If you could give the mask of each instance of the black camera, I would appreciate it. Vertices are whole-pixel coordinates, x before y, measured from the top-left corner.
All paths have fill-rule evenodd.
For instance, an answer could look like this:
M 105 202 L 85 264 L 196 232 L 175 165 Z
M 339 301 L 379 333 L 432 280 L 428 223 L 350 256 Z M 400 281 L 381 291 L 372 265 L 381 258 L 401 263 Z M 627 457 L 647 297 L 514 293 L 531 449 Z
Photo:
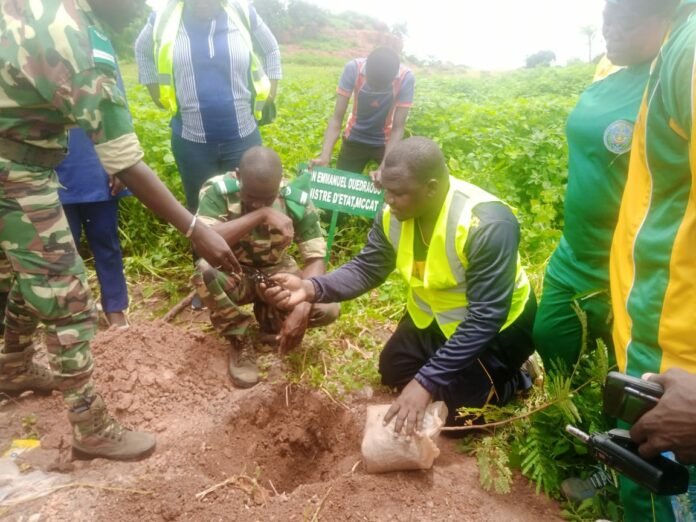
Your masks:
M 615 429 L 605 433 L 596 433 L 589 435 L 570 425 L 565 430 L 584 442 L 593 456 L 607 466 L 617 471 L 657 495 L 675 495 L 684 493 L 688 490 L 689 480 L 689 472 L 686 467 L 661 455 L 651 459 L 645 459 L 638 453 L 638 447 L 630 438 L 628 431 L 620 429 Z M 631 424 L 656 405 L 665 390 L 659 384 L 636 378 L 617 372 L 609 372 L 605 384 L 603 402 L 604 413 L 611 417 L 619 419 Z M 563 488 L 569 498 L 574 497 L 573 490 L 581 491 L 570 478 Z

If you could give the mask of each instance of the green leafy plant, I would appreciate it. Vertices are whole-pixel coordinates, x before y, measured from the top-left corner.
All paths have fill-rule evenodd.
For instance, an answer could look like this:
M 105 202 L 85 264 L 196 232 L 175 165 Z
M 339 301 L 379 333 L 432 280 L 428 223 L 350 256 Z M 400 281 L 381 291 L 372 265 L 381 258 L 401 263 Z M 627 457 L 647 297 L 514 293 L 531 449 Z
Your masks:
M 531 397 L 517 400 L 503 407 L 465 408 L 459 412 L 467 418 L 484 418 L 487 423 L 477 426 L 468 426 L 463 429 L 489 430 L 492 435 L 461 445 L 462 450 L 476 455 L 479 466 L 481 483 L 484 488 L 506 491 L 512 479 L 512 469 L 516 468 L 536 484 L 537 493 L 543 492 L 561 501 L 561 482 L 568 477 L 586 478 L 597 469 L 597 465 L 583 444 L 565 433 L 565 425 L 572 424 L 587 432 L 607 431 L 613 427 L 613 421 L 605 417 L 601 411 L 603 382 L 609 370 L 609 358 L 606 347 L 601 340 L 588 345 L 585 333 L 584 346 L 579 360 L 570 373 L 561 367 L 550 374 L 540 389 L 533 390 Z M 568 518 L 578 520 L 602 518 L 608 516 L 615 520 L 620 514 L 617 487 L 610 485 L 597 495 L 578 506 L 565 503 L 564 513 Z M 586 315 L 577 304 L 575 310 L 586 333 Z
M 545 68 L 487 75 L 419 70 L 415 102 L 408 122 L 407 135 L 424 135 L 437 140 L 446 155 L 451 174 L 485 188 L 514 207 L 521 224 L 523 261 L 536 289 L 540 290 L 544 264 L 557 243 L 563 224 L 563 201 L 568 169 L 564 131 L 566 116 L 593 75 L 591 66 L 580 65 L 566 68 Z M 595 468 L 583 445 L 564 434 L 564 426 L 570 422 L 589 432 L 609 429 L 609 422 L 600 413 L 601 385 L 609 365 L 606 347 L 600 343 L 586 348 L 577 366 L 563 376 L 548 378 L 542 387 L 502 408 L 489 407 L 465 413 L 484 416 L 491 435 L 469 439 L 463 448 L 476 455 L 484 487 L 501 492 L 508 491 L 516 469 L 535 482 L 537 490 L 559 499 L 560 482 L 570 476 L 587 477 Z M 302 349 L 288 356 L 288 379 L 318 387 L 334 399 L 380 383 L 377 371 L 378 353 L 404 312 L 405 286 L 397 276 L 391 276 L 382 287 L 343 306 L 341 319 L 331 327 L 307 333 Z M 331 114 L 343 59 L 329 55 L 322 63 L 309 54 L 286 66 L 277 102 L 278 118 L 275 123 L 261 128 L 264 144 L 279 152 L 288 176 L 293 176 L 297 165 L 319 154 L 327 119 Z M 188 243 L 177 232 L 147 211 L 132 197 L 122 203 L 121 226 L 127 273 L 151 281 L 142 294 L 151 295 L 185 293 L 191 268 Z M 133 65 L 123 67 L 136 130 L 146 152 L 145 158 L 180 200 L 184 198 L 170 146 L 169 116 L 153 106 L 145 89 L 136 85 Z M 363 245 L 371 223 L 350 218 L 338 229 L 330 264 L 339 265 L 357 253 Z M 620 517 L 616 490 L 610 487 L 600 495 L 577 506 L 564 505 L 564 515 L 571 520 Z

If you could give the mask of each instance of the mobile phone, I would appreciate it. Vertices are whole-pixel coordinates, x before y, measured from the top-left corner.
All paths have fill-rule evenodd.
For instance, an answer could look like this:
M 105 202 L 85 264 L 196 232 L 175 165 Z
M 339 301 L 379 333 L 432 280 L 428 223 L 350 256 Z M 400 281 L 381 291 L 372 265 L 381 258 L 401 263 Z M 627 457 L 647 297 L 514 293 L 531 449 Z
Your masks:
M 609 372 L 605 382 L 603 401 L 603 410 L 606 415 L 620 419 L 630 424 L 634 423 L 644 414 L 656 405 L 664 391 L 661 385 L 653 382 L 637 378 L 618 372 Z

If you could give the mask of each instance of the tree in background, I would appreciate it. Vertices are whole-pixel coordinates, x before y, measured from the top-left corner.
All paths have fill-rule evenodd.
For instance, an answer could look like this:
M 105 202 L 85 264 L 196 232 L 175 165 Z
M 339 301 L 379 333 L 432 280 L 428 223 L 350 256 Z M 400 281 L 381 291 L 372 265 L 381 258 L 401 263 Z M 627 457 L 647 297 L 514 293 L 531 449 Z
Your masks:
M 535 53 L 531 55 L 526 58 L 526 67 L 529 68 L 540 67 L 538 66 L 546 67 L 550 66 L 556 59 L 556 56 L 554 52 L 550 50 L 543 50 Z
M 597 32 L 597 28 L 591 25 L 581 27 L 580 32 L 587 38 L 588 50 L 588 63 L 592 63 L 593 59 L 592 47 L 593 41 Z
M 253 4 L 256 10 L 259 15 L 269 27 L 276 37 L 289 29 L 289 21 L 285 2 L 278 0 L 254 0 Z
M 138 16 L 123 30 L 118 32 L 114 31 L 107 25 L 104 28 L 107 33 L 118 56 L 123 61 L 133 61 L 134 57 L 134 52 L 133 45 L 138 35 L 144 26 L 151 11 L 151 7 L 147 6 L 145 0 L 139 0 L 139 7 Z
M 329 17 L 327 11 L 311 3 L 301 0 L 289 0 L 287 7 L 287 15 L 289 22 L 289 26 L 292 30 L 294 36 L 299 36 L 303 38 L 310 38 L 317 35 L 322 29 L 328 25 Z

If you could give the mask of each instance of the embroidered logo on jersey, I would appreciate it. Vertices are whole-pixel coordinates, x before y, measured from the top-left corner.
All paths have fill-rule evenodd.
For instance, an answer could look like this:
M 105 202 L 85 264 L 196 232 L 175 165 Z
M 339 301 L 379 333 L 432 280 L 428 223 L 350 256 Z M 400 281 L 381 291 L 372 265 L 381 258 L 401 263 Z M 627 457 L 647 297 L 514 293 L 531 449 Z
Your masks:
M 606 129 L 604 133 L 604 143 L 606 148 L 611 152 L 618 155 L 624 154 L 630 151 L 631 147 L 634 126 L 632 122 L 625 120 L 617 120 L 610 124 Z

